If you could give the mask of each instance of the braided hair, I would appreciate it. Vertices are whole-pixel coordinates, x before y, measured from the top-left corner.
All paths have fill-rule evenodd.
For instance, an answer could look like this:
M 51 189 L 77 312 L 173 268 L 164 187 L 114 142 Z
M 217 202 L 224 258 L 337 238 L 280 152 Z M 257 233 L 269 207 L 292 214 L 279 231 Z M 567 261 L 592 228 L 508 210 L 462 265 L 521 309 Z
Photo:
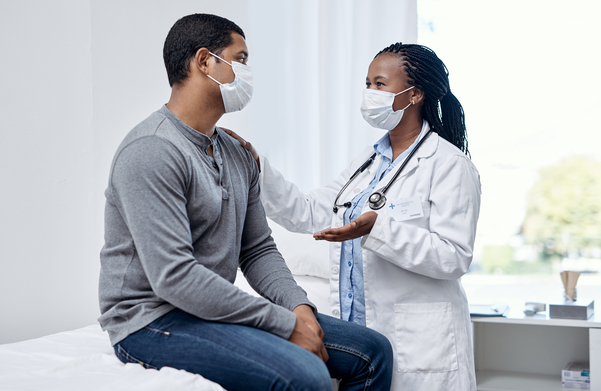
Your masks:
M 384 53 L 398 54 L 404 62 L 404 66 L 409 78 L 408 83 L 424 92 L 424 103 L 422 107 L 422 116 L 439 135 L 469 156 L 467 134 L 464 113 L 462 106 L 456 97 L 451 93 L 448 76 L 448 70 L 444 64 L 430 48 L 415 44 L 403 44 L 399 42 L 389 46 L 378 53 L 375 58 Z

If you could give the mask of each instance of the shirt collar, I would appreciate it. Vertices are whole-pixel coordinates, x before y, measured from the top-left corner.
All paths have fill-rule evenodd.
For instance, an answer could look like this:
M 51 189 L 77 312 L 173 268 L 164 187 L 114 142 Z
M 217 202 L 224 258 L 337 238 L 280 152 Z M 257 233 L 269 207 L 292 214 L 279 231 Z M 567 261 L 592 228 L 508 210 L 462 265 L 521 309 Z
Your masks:
M 390 140 L 388 132 L 386 132 L 385 135 L 374 144 L 374 150 L 376 154 L 381 155 L 384 157 L 388 158 L 388 160 L 392 161 L 392 150 L 390 142 Z
M 377 155 L 381 154 L 383 158 L 388 158 L 389 161 L 393 161 L 392 160 L 393 153 L 388 132 L 386 132 L 385 135 L 374 144 L 374 150 Z M 425 120 L 423 120 L 421 132 L 413 143 L 407 150 L 409 153 L 430 129 L 428 122 Z
M 166 116 L 182 134 L 192 142 L 197 145 L 203 148 L 207 148 L 211 145 L 219 142 L 219 131 L 217 127 L 216 127 L 212 137 L 210 138 L 204 134 L 192 128 L 186 124 L 178 117 L 172 112 L 168 109 L 166 105 L 163 105 L 159 110 L 159 112 Z

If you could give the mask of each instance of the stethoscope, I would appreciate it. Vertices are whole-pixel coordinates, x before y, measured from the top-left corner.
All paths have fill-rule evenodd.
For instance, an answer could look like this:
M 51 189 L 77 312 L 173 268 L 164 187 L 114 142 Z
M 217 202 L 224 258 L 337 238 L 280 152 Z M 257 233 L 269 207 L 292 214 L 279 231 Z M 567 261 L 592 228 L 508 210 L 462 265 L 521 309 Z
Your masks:
M 369 207 L 373 210 L 379 210 L 385 205 L 387 200 L 385 194 L 393 183 L 398 177 L 405 166 L 414 154 L 426 139 L 433 131 L 428 131 L 428 133 L 420 140 L 416 146 L 410 153 L 390 180 L 384 187 L 372 193 L 368 199 Z M 359 167 L 342 188 L 338 194 L 334 202 L 333 212 L 337 214 L 339 206 L 348 208 L 352 205 L 350 201 L 343 204 L 336 204 L 342 194 L 355 178 L 371 165 L 375 159 L 377 153 L 374 153 Z

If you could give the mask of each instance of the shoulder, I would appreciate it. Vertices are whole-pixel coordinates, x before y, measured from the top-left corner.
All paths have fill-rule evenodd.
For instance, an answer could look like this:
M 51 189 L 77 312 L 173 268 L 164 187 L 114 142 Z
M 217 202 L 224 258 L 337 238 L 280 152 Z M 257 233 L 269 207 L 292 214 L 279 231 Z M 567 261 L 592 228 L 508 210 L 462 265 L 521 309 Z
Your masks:
M 143 172 L 157 171 L 162 167 L 166 170 L 175 169 L 180 170 L 185 169 L 186 164 L 184 155 L 180 149 L 174 144 L 168 135 L 172 133 L 173 124 L 162 114 L 156 112 L 141 122 L 128 133 L 118 148 L 114 156 L 111 169 L 111 175 L 114 175 L 117 171 L 122 173 L 127 172 L 131 175 L 137 175 Z
M 258 175 L 258 168 L 254 159 L 251 153 L 245 148 L 241 144 L 241 142 L 231 136 L 218 127 L 216 127 L 216 131 L 218 132 L 222 145 L 225 151 L 235 160 L 236 164 L 242 164 L 246 166 L 252 170 L 256 170 Z
M 427 158 L 423 160 L 423 165 L 419 162 L 422 169 L 429 171 L 432 178 L 437 178 L 445 181 L 452 181 L 452 177 L 463 182 L 467 178 L 471 178 L 470 181 L 479 182 L 480 176 L 476 167 L 469 157 L 463 153 L 460 149 L 441 137 L 437 135 L 437 145 L 434 153 Z
M 471 166 L 475 169 L 474 165 L 470 158 L 458 148 L 443 138 L 437 135 L 438 139 L 438 146 L 436 151 L 433 157 L 439 160 L 457 160 L 462 161 Z
M 125 150 L 129 149 L 153 152 L 155 149 L 177 149 L 172 141 L 173 135 L 178 133 L 176 128 L 166 116 L 158 111 L 156 111 L 149 116 L 134 127 L 124 138 L 117 150 L 115 157 L 117 157 Z

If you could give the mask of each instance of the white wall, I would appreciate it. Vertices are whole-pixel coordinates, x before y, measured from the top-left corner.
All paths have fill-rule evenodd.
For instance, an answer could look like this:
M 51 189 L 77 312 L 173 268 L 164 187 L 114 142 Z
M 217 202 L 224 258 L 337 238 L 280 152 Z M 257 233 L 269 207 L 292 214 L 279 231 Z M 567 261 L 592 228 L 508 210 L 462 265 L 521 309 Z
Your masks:
M 214 13 L 235 21 L 246 33 L 255 77 L 255 97 L 244 111 L 227 115 L 218 123 L 248 137 L 286 175 L 308 188 L 326 182 L 338 173 L 353 154 L 380 133 L 370 130 L 359 115 L 360 94 L 369 62 L 380 49 L 396 41 L 416 42 L 416 0 L 303 0 L 282 2 L 278 0 L 0 0 L 0 110 L 2 120 L 0 132 L 0 345 L 93 324 L 99 315 L 97 295 L 100 250 L 103 243 L 104 194 L 112 155 L 127 132 L 168 100 L 170 91 L 162 60 L 162 46 L 168 30 L 178 18 L 191 13 Z
M 0 0 L 0 111 L 2 119 L 0 132 L 0 345 L 93 324 L 99 315 L 97 298 L 98 256 L 102 243 L 104 190 L 113 153 L 128 130 L 168 100 L 170 92 L 162 60 L 162 45 L 168 30 L 179 17 L 196 12 L 214 13 L 229 18 L 247 30 L 247 0 L 205 1 L 28 0 L 10 1 Z M 226 124 L 237 129 L 245 126 L 247 113 L 227 117 Z
M 37 1 L 2 2 L 0 14 L 0 34 L 2 57 L 0 64 L 0 109 L 2 113 L 0 151 L 0 294 L 0 343 L 18 340 L 92 322 L 99 310 L 93 305 L 96 288 L 97 249 L 93 245 L 94 220 L 93 195 L 92 68 L 90 56 L 90 2 L 66 0 L 53 2 Z

